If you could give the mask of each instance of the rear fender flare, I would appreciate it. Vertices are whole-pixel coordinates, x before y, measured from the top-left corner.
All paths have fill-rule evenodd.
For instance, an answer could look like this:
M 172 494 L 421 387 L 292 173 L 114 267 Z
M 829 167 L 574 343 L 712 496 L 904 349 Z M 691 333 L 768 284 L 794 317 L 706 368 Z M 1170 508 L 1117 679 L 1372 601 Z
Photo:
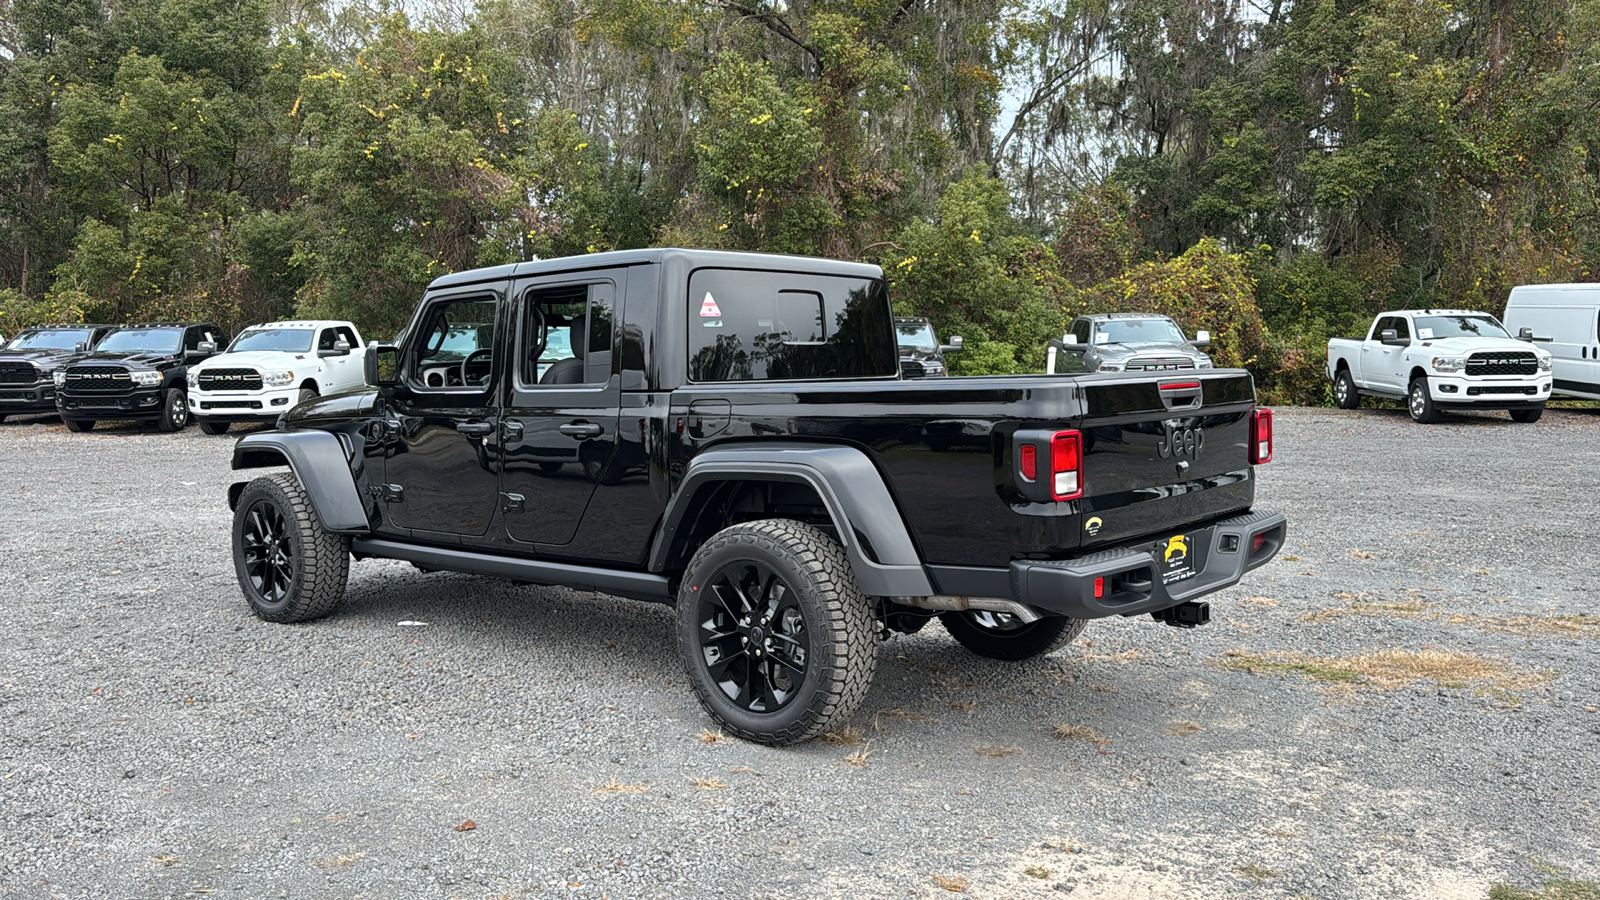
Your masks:
M 343 442 L 331 432 L 311 430 L 265 432 L 245 435 L 235 445 L 232 463 L 233 470 L 288 466 L 305 489 L 324 528 L 333 533 L 366 534 L 372 529 L 352 472 L 350 459 Z M 229 508 L 235 507 L 246 482 L 231 485 L 229 492 Z
M 854 448 L 816 444 L 763 445 L 725 447 L 704 451 L 692 459 L 664 514 L 649 557 L 649 571 L 664 572 L 680 528 L 691 519 L 695 497 L 700 488 L 717 482 L 768 481 L 799 483 L 810 486 L 821 499 L 836 528 L 862 592 L 870 596 L 926 596 L 935 593 L 905 523 L 881 475 L 866 454 Z

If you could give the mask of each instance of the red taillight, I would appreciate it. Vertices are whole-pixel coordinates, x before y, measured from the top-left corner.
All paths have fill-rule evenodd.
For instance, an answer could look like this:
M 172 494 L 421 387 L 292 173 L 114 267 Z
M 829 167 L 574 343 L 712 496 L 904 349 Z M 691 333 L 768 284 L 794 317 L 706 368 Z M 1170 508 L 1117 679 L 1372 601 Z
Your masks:
M 1023 444 L 1020 449 L 1020 469 L 1022 477 L 1026 480 L 1031 482 L 1037 479 L 1037 457 L 1036 448 L 1031 444 Z
M 1056 432 L 1051 439 L 1051 488 L 1053 500 L 1067 500 L 1077 498 L 1083 494 L 1081 439 L 1081 434 L 1077 431 Z
M 1093 583 L 1093 596 L 1097 599 L 1102 599 L 1104 595 L 1104 577 L 1096 577 Z
M 1252 411 L 1250 426 L 1250 442 L 1249 459 L 1252 464 L 1261 464 L 1270 462 L 1273 456 L 1273 440 L 1272 411 L 1266 408 L 1257 408 Z

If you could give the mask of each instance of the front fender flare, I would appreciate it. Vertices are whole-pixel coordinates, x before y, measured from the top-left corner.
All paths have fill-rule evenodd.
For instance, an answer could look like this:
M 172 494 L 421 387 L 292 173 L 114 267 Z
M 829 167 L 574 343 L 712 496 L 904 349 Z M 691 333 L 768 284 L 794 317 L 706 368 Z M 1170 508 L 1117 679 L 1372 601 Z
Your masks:
M 239 439 L 234 448 L 231 468 L 238 470 L 288 465 L 305 489 L 324 528 L 333 533 L 364 534 L 371 530 L 366 508 L 357 489 L 345 446 L 335 434 L 317 430 L 289 430 L 248 434 Z M 242 483 L 229 488 L 230 507 L 236 505 Z
M 905 523 L 881 475 L 863 451 L 841 445 L 797 444 L 728 446 L 707 450 L 692 458 L 667 508 L 649 556 L 649 571 L 664 571 L 679 529 L 684 525 L 697 490 L 708 483 L 735 481 L 783 481 L 809 485 L 821 499 L 836 528 L 862 592 L 870 596 L 927 596 L 935 593 Z

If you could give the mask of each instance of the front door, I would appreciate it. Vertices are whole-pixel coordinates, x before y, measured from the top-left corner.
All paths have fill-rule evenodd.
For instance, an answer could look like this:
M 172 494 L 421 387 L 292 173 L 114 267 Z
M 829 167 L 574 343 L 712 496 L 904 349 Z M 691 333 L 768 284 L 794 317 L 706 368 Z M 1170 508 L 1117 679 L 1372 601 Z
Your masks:
M 619 304 L 625 289 L 626 269 L 615 269 L 564 276 L 547 276 L 519 283 L 515 290 L 518 314 L 514 372 L 507 373 L 511 386 L 500 433 L 504 443 L 501 478 L 507 537 L 516 542 L 557 547 L 570 543 L 598 484 L 614 481 L 620 389 L 612 352 Z
M 497 489 L 498 410 L 493 387 L 502 369 L 496 341 L 501 284 L 427 296 L 402 350 L 400 382 L 379 408 L 383 412 L 386 449 L 382 492 L 390 524 L 420 532 L 418 537 L 484 536 L 494 512 Z

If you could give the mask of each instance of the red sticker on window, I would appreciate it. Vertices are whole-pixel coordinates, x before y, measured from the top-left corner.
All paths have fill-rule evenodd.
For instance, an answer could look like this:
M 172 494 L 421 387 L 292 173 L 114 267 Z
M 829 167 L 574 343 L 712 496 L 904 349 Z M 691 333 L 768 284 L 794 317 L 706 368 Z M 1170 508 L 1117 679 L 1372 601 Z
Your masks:
M 701 317 L 710 318 L 718 318 L 722 316 L 719 308 L 711 293 L 707 292 L 699 314 Z

